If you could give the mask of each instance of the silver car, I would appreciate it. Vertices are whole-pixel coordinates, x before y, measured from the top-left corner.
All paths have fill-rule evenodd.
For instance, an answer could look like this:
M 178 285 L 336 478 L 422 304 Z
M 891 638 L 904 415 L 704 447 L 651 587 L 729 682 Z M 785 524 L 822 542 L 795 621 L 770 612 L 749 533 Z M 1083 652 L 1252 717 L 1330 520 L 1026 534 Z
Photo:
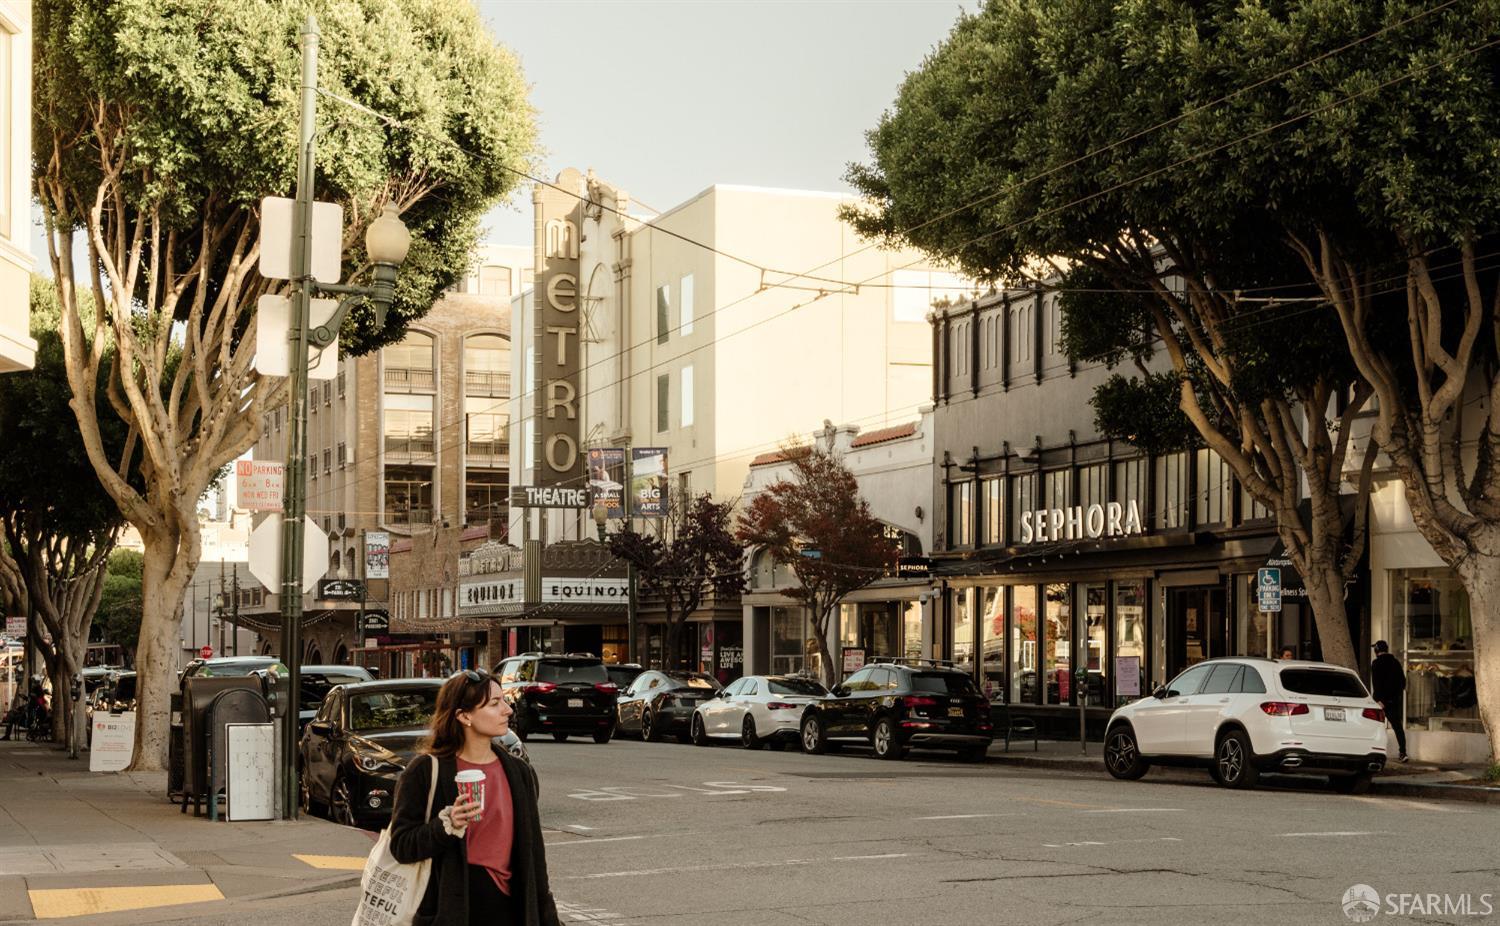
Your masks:
M 828 697 L 828 691 L 817 681 L 805 676 L 747 676 L 732 683 L 716 698 L 702 703 L 696 709 L 691 722 L 691 738 L 696 745 L 705 746 L 716 740 L 737 739 L 743 748 L 758 749 L 763 743 L 780 750 L 785 744 L 798 742 L 800 722 L 805 705 Z

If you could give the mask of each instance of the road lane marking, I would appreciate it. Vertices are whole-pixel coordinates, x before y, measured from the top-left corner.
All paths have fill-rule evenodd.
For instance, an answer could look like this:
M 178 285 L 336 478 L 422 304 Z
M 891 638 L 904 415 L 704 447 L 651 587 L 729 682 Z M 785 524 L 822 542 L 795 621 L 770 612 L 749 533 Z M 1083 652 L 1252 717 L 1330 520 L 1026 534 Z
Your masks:
M 631 835 L 633 836 L 599 837 L 553 841 L 544 841 L 545 845 L 550 848 L 573 845 L 580 845 L 640 840 L 650 838 L 644 835 Z
M 594 926 L 625 926 L 625 919 L 618 914 L 608 911 L 604 908 L 588 907 L 581 904 L 574 904 L 561 901 L 556 901 L 555 905 L 560 919 L 565 922 L 594 924 Z
M 1050 848 L 1079 847 L 1089 847 L 1113 845 L 1120 845 L 1134 843 L 1145 843 L 1163 841 L 1182 842 L 1182 838 L 1168 836 L 1136 839 L 1115 840 L 1107 842 L 1099 841 L 1088 841 L 1070 842 L 1058 844 L 1041 844 L 1045 847 Z
M 559 828 L 564 829 L 582 831 L 592 831 L 594 828 L 582 825 L 572 824 L 566 824 Z
M 1376 805 L 1388 809 L 1392 809 L 1393 805 L 1425 812 L 1460 813 L 1472 813 L 1472 810 L 1462 809 L 1423 801 L 1384 797 L 1353 796 L 1349 799 Z
M 591 874 L 552 877 L 551 881 L 587 880 L 672 874 L 721 870 L 735 870 L 784 867 L 845 861 L 885 860 L 910 857 L 910 853 L 891 853 L 878 855 L 833 857 L 827 858 L 805 858 L 759 861 L 739 861 L 728 863 L 591 873 Z
M 334 870 L 363 871 L 367 858 L 363 856 L 306 855 L 293 853 L 293 857 L 314 868 Z
M 1280 837 L 1358 837 L 1375 835 L 1380 834 L 1374 831 L 1326 831 L 1322 832 L 1295 832 L 1276 834 Z
M 972 814 L 961 814 L 943 815 L 923 816 L 911 818 L 914 820 L 927 821 L 985 818 L 1004 817 L 1023 815 L 1022 813 L 976 813 Z
M 224 900 L 224 896 L 214 884 L 186 884 L 125 887 L 46 889 L 28 891 L 35 919 L 60 918 Z
M 1166 812 L 1184 812 L 1184 808 L 1109 808 L 1080 811 L 1083 813 L 1095 814 L 1108 813 L 1143 813 Z

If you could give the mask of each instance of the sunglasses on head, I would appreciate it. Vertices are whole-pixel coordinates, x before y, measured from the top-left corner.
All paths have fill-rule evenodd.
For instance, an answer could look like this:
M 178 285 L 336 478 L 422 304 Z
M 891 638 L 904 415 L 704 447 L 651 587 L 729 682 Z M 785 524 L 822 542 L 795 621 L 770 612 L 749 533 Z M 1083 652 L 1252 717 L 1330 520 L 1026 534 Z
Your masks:
M 481 670 L 466 669 L 462 671 L 463 676 L 471 683 L 477 683 L 488 680 L 492 677 L 490 674 Z

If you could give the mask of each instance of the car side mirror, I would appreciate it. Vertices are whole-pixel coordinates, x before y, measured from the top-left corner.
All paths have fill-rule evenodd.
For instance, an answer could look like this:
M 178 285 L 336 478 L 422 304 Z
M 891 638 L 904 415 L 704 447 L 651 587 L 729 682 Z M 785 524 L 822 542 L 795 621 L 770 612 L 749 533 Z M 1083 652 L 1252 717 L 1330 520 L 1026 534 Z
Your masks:
M 841 685 L 833 687 L 831 694 L 836 697 L 847 697 L 849 693 L 848 689 Z
M 326 736 L 332 734 L 332 725 L 326 721 L 320 721 L 314 720 L 307 724 L 308 730 L 319 735 Z
M 1170 694 L 1169 690 L 1163 686 L 1158 686 L 1152 693 L 1153 698 L 1162 699 L 1167 698 Z

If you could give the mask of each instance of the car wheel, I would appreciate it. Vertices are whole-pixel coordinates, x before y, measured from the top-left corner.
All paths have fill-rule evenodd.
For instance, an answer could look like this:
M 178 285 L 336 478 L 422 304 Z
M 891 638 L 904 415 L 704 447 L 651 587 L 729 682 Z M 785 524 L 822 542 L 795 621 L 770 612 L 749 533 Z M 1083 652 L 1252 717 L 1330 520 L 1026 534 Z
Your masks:
M 552 732 L 552 738 L 557 742 L 565 742 L 568 738 L 570 734 L 563 732 Z
M 691 741 L 698 746 L 705 747 L 710 745 L 709 737 L 707 736 L 701 716 L 695 713 L 691 721 Z
M 1371 789 L 1374 777 L 1368 773 L 1359 773 L 1354 775 L 1334 777 L 1330 780 L 1335 791 L 1342 794 L 1361 795 L 1368 793 Z
M 613 729 L 606 729 L 593 734 L 593 739 L 596 744 L 605 744 L 609 743 L 613 734 Z
M 330 797 L 330 814 L 334 822 L 351 827 L 359 827 L 354 812 L 353 796 L 346 779 L 341 776 L 335 782 Z
M 648 710 L 642 712 L 641 723 L 641 732 L 642 740 L 648 742 L 659 742 L 661 738 L 661 732 L 656 725 L 652 713 Z
M 1132 728 L 1126 725 L 1119 725 L 1108 732 L 1104 752 L 1106 768 L 1113 777 L 1122 780 L 1135 780 L 1141 778 L 1149 770 L 1149 764 L 1140 754 L 1136 737 Z
M 801 745 L 804 752 L 808 754 L 818 755 L 824 753 L 827 747 L 826 737 L 819 718 L 814 714 L 809 714 L 804 717 L 801 726 Z
M 875 755 L 882 759 L 897 760 L 903 757 L 906 750 L 899 742 L 894 725 L 890 719 L 883 717 L 877 723 L 871 734 L 871 742 Z
M 1221 736 L 1215 751 L 1214 774 L 1221 785 L 1235 789 L 1247 789 L 1254 786 L 1258 778 L 1258 771 L 1254 763 L 1255 759 L 1248 737 L 1242 730 L 1229 730 Z
M 756 731 L 754 719 L 747 714 L 742 722 L 741 741 L 742 749 L 757 750 L 761 748 L 762 742 Z

